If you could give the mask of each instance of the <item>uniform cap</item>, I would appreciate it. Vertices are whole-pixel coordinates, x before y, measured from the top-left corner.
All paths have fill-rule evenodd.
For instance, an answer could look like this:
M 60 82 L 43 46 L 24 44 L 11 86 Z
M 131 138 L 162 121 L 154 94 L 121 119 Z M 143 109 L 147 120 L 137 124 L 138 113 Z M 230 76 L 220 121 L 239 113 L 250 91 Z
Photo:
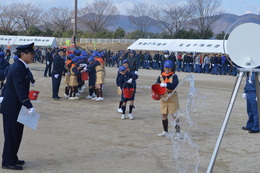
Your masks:
M 0 52 L 0 57 L 4 57 L 5 55 L 5 53 L 4 52 Z
M 167 54 L 169 54 L 169 52 L 170 51 L 166 50 L 162 53 Z
M 119 71 L 126 71 L 126 67 L 124 66 L 120 66 L 119 69 Z
M 135 52 L 136 51 L 132 50 L 129 52 L 134 54 Z
M 58 52 L 62 52 L 61 51 L 65 53 L 66 53 L 67 49 L 66 48 L 62 48 L 58 50 Z
M 18 60 L 18 56 L 16 54 L 14 57 L 14 61 Z
M 164 63 L 164 67 L 167 68 L 173 68 L 173 62 L 170 60 L 166 60 Z
M 68 57 L 70 58 L 74 58 L 76 56 L 73 54 L 69 54 Z
M 19 52 L 34 52 L 34 41 L 33 43 L 19 46 L 16 48 Z
M 125 62 L 129 63 L 130 62 L 126 59 L 124 60 L 123 60 L 122 64 L 127 63 Z
M 78 60 L 78 58 L 76 57 L 72 59 L 72 62 L 77 62 Z
M 92 57 L 90 57 L 89 59 L 88 57 L 88 62 L 94 61 L 96 60 Z
M 81 51 L 77 50 L 74 50 L 74 54 L 77 56 L 81 55 Z
M 105 52 L 101 52 L 101 57 L 103 57 L 106 53 Z
M 92 57 L 94 57 L 99 56 L 97 52 L 93 52 Z

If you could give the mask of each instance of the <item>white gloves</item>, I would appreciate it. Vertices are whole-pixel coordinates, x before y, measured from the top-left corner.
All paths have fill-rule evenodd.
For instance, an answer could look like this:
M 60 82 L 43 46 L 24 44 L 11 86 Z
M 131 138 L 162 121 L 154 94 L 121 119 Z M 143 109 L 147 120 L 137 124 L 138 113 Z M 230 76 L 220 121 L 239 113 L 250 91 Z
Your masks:
M 245 93 L 242 94 L 242 99 L 246 99 L 247 94 Z
M 138 75 L 138 71 L 135 71 L 135 74 Z
M 49 61 L 46 62 L 48 66 L 50 63 Z
M 257 101 L 257 96 L 255 100 Z
M 35 111 L 36 110 L 32 107 L 33 108 L 29 108 L 28 111 L 28 115 L 31 116 Z
M 34 87 L 35 85 L 35 83 L 31 83 L 31 86 Z
M 160 83 L 160 87 L 167 87 L 167 83 Z
M 54 77 L 57 79 L 59 76 L 59 74 L 55 74 Z
M 4 97 L 0 97 L 0 103 L 2 103 Z
M 131 78 L 126 82 L 129 83 L 131 84 L 133 79 Z
M 87 67 L 84 67 L 83 71 L 84 69 L 85 73 L 87 71 Z

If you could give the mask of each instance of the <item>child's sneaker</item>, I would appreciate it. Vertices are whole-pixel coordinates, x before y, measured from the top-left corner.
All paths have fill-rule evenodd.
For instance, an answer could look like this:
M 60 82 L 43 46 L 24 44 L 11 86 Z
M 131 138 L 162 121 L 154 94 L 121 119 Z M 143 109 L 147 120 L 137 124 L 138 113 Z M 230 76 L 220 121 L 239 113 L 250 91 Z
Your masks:
M 129 119 L 133 120 L 134 118 L 132 114 L 130 114 L 132 113 L 128 114 Z
M 161 133 L 157 135 L 161 137 L 167 137 L 165 136 L 169 135 L 169 133 L 164 131 Z
M 103 101 L 105 99 L 103 97 L 99 97 L 95 100 L 98 101 Z
M 93 97 L 92 100 L 96 100 L 97 98 L 98 97 Z
M 70 96 L 64 93 L 64 97 L 67 98 Z
M 122 113 L 124 111 L 120 108 L 118 108 L 117 112 Z
M 125 116 L 123 113 L 121 117 L 122 120 L 127 118 Z
M 89 95 L 85 98 L 88 99 L 92 99 L 93 97 Z

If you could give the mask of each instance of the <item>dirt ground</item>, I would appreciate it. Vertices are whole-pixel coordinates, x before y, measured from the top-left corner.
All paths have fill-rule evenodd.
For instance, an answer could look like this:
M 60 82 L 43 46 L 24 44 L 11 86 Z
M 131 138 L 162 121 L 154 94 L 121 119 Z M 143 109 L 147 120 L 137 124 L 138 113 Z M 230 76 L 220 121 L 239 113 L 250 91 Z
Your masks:
M 86 99 L 87 90 L 80 96 L 80 100 L 69 100 L 63 97 L 59 101 L 51 99 L 51 78 L 43 76 L 44 64 L 30 64 L 29 66 L 36 80 L 36 86 L 32 89 L 40 91 L 38 100 L 32 102 L 36 110 L 41 116 L 37 131 L 25 127 L 23 139 L 19 153 L 19 158 L 26 161 L 24 168 L 26 173 L 141 173 L 169 173 L 178 172 L 173 169 L 175 164 L 172 151 L 173 147 L 171 139 L 157 136 L 162 130 L 161 117 L 159 109 L 160 102 L 151 98 L 150 86 L 154 83 L 160 71 L 140 69 L 135 103 L 136 108 L 133 112 L 135 120 L 120 120 L 121 115 L 116 112 L 118 105 L 119 98 L 115 84 L 117 68 L 113 67 L 106 68 L 106 84 L 104 88 L 104 102 L 98 102 Z M 236 78 L 232 76 L 220 76 L 205 74 L 194 74 L 195 85 L 201 96 L 200 100 L 195 103 L 191 116 L 193 123 L 190 133 L 194 142 L 198 147 L 199 158 L 200 162 L 198 172 L 202 173 L 206 172 L 208 165 L 220 131 Z M 260 171 L 260 147 L 257 141 L 259 134 L 250 134 L 246 131 L 240 130 L 247 120 L 246 109 L 246 102 L 241 97 L 245 82 L 244 78 L 223 139 L 217 156 L 213 172 L 218 173 L 255 173 Z M 185 108 L 187 101 L 186 95 L 189 90 L 189 85 L 184 85 L 178 90 L 181 109 Z M 186 77 L 189 73 L 177 72 L 180 81 Z M 63 96 L 64 90 L 64 84 L 62 81 L 59 95 Z M 3 133 L 1 127 L 0 144 L 3 144 Z M 12 172 L 0 169 L 0 173 Z M 183 162 L 189 164 L 184 157 Z

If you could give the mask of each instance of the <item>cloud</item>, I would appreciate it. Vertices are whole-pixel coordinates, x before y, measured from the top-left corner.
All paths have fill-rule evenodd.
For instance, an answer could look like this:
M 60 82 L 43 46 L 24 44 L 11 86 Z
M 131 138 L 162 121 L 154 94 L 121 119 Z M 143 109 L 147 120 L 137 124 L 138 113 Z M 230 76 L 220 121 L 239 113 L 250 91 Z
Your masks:
M 253 12 L 248 10 L 249 11 L 245 11 L 244 14 L 253 14 Z

